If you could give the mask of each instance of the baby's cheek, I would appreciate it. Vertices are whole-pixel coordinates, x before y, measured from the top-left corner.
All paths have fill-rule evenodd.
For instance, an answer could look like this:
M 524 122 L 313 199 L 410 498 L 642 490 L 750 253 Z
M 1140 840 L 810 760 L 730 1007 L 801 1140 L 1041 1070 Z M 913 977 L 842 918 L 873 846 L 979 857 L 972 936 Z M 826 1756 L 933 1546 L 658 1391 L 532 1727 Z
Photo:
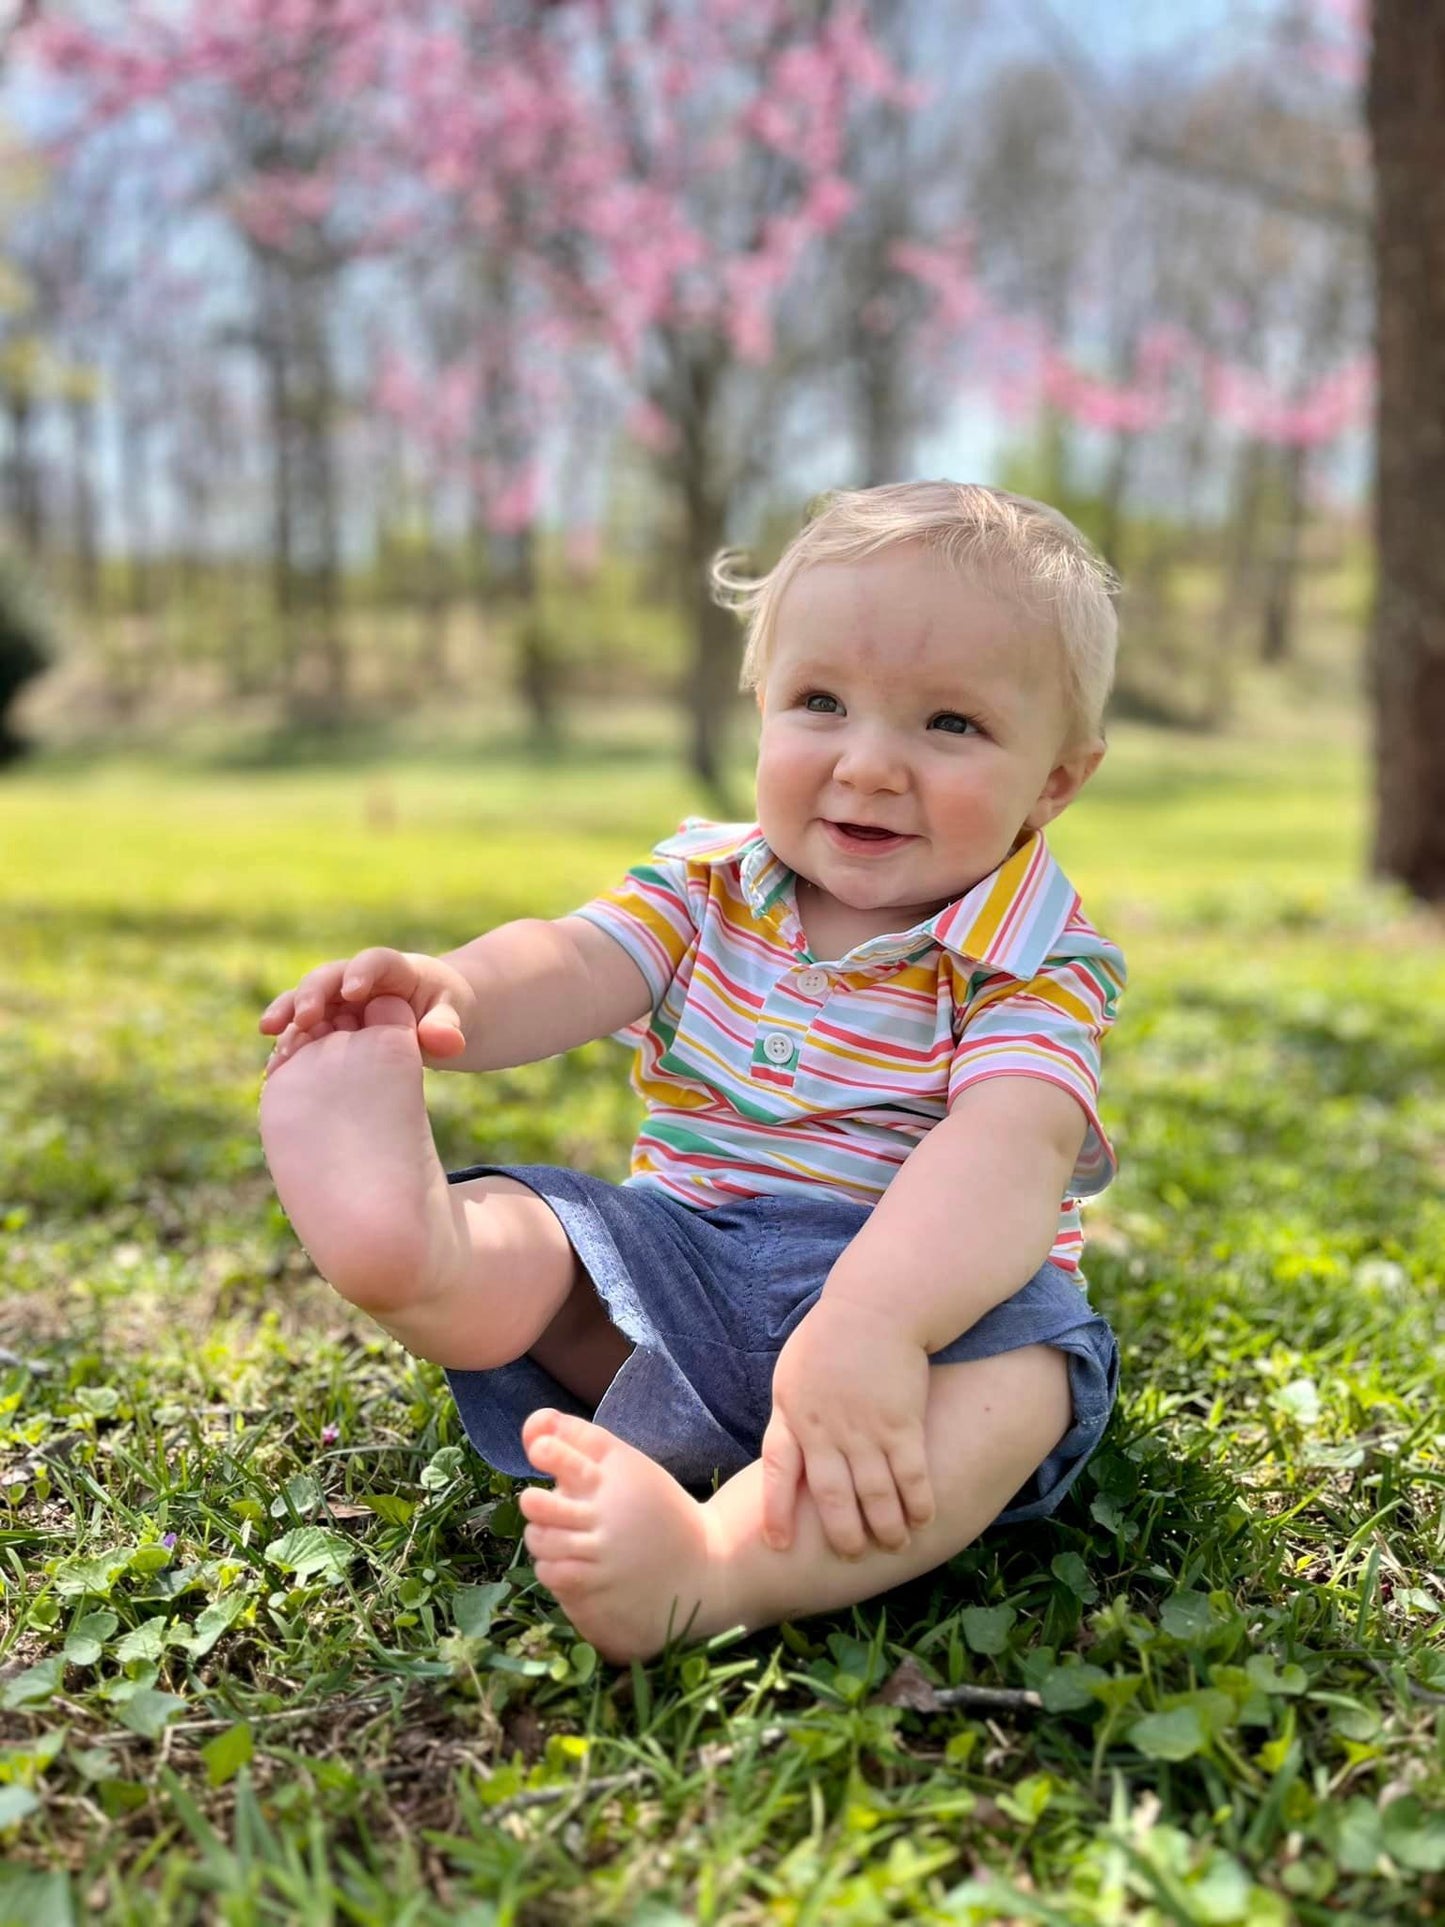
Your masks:
M 786 836 L 793 814 L 788 805 L 786 786 L 775 778 L 770 778 L 760 771 L 757 779 L 755 810 L 759 825 L 771 847 L 777 850 L 776 836 Z

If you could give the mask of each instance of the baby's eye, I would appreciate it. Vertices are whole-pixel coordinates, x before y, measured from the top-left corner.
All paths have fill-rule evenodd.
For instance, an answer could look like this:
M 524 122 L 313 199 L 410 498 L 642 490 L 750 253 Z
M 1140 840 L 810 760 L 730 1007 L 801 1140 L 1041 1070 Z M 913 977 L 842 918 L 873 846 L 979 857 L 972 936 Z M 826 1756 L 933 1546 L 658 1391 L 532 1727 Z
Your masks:
M 937 727 L 948 733 L 963 735 L 969 730 L 976 730 L 980 727 L 971 719 L 957 712 L 940 712 L 931 719 L 930 727 Z
M 813 713 L 834 713 L 838 707 L 837 699 L 828 693 L 819 691 L 806 692 L 803 698 L 803 707 Z

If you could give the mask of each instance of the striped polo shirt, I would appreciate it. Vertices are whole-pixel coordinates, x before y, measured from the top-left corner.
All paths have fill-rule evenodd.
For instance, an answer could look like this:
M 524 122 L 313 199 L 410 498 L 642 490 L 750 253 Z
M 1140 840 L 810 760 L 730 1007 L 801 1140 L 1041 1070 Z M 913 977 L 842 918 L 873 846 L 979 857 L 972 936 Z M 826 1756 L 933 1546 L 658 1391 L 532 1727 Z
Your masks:
M 1070 1092 L 1087 1116 L 1088 1130 L 1062 1205 L 1051 1262 L 1077 1274 L 1082 1243 L 1078 1201 L 1105 1188 L 1118 1166 L 1097 1114 L 1100 1039 L 1113 1022 L 1125 978 L 1124 957 L 1082 916 L 1080 900 L 1038 833 L 960 898 L 905 932 L 871 937 L 835 960 L 813 956 L 797 912 L 794 873 L 773 853 L 756 826 L 689 818 L 619 885 L 575 912 L 612 936 L 640 968 L 652 991 L 653 1011 L 616 1036 L 637 1048 L 631 1082 L 647 1106 L 625 1183 L 657 1187 L 688 1205 L 705 1210 L 742 1197 L 816 1191 L 867 1205 L 875 1203 L 909 1152 L 970 1085 L 1001 1074 L 1040 1077 Z

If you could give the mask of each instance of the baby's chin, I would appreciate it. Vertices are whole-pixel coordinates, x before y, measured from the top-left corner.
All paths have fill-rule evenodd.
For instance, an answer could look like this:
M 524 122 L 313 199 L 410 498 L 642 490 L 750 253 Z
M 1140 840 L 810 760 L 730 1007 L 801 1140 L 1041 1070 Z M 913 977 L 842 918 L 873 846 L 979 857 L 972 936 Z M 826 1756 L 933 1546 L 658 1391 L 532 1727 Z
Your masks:
M 891 928 L 903 929 L 928 919 L 968 892 L 1013 852 L 1004 849 L 996 860 L 952 875 L 904 875 L 898 867 L 909 859 L 907 850 L 876 858 L 877 874 L 871 874 L 864 857 L 856 868 L 848 857 L 830 849 L 808 846 L 806 837 L 770 836 L 767 823 L 759 818 L 759 827 L 772 852 L 796 875 L 800 883 L 846 909 L 873 916 L 889 916 Z
M 903 899 L 887 890 L 842 880 L 836 883 L 826 880 L 814 887 L 840 906 L 862 914 L 889 919 L 889 928 L 903 929 L 926 920 L 945 908 L 967 889 L 967 885 L 953 895 Z

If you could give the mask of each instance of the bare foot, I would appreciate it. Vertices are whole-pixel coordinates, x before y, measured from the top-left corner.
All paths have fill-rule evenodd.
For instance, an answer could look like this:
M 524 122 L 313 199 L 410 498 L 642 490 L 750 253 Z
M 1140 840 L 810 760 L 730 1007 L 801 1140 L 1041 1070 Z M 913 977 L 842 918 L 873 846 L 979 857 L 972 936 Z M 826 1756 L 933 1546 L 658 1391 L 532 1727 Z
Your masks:
M 720 1558 L 707 1512 L 663 1467 L 608 1431 L 579 1417 L 543 1407 L 529 1415 L 522 1428 L 523 1445 L 534 1465 L 557 1481 L 554 1487 L 526 1486 L 517 1498 L 528 1524 L 524 1536 L 538 1578 L 556 1597 L 574 1626 L 606 1659 L 617 1664 L 653 1657 L 671 1640 L 702 1640 L 739 1622 L 729 1604 L 725 1562 Z
M 434 1146 L 423 1094 L 423 1068 L 414 1012 L 399 998 L 381 997 L 366 1005 L 363 1027 L 318 1036 L 266 1078 L 260 1102 L 260 1129 L 267 1160 L 286 1214 L 321 1274 L 343 1295 L 395 1329 L 387 1314 L 426 1298 L 456 1239 L 446 1179 Z

